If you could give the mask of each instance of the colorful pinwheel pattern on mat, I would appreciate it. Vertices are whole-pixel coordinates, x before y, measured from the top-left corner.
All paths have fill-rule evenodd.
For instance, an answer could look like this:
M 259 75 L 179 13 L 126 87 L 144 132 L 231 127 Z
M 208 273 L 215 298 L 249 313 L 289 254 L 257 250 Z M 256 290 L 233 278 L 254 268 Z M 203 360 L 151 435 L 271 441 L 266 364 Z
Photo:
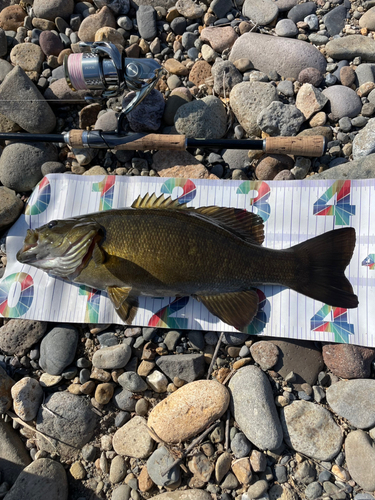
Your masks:
M 256 197 L 250 199 L 250 205 L 256 208 L 256 213 L 266 222 L 270 216 L 271 210 L 268 201 L 270 194 L 270 188 L 268 184 L 262 181 L 245 181 L 237 188 L 236 194 L 247 194 L 252 191 L 256 191 L 258 193 Z
M 115 180 L 115 175 L 105 177 L 105 179 L 98 183 L 93 183 L 92 192 L 101 192 L 100 199 L 99 211 L 109 210 L 112 209 L 113 204 L 113 200 Z
M 166 194 L 172 194 L 173 190 L 177 187 L 181 187 L 183 190 L 183 192 L 177 199 L 180 204 L 188 203 L 194 199 L 196 195 L 196 187 L 194 183 L 190 179 L 174 178 L 170 178 L 162 185 L 161 189 L 161 193 Z
M 25 212 L 26 215 L 38 215 L 46 210 L 50 202 L 51 196 L 51 187 L 48 178 L 44 177 L 34 190 L 26 207 Z
M 0 314 L 5 317 L 18 318 L 24 315 L 30 309 L 34 296 L 34 283 L 32 277 L 26 273 L 22 272 L 11 274 L 0 283 Z M 13 305 L 9 304 L 14 303 L 17 298 L 17 302 Z
M 313 214 L 319 216 L 335 216 L 335 225 L 344 226 L 349 225 L 351 216 L 355 214 L 355 205 L 350 204 L 351 180 L 338 180 L 333 183 L 331 187 L 327 189 L 323 195 L 314 203 Z M 334 204 L 327 204 L 330 199 L 334 198 Z
M 362 266 L 370 267 L 369 268 L 370 270 L 374 270 L 375 268 L 375 254 L 369 254 L 362 262 Z
M 92 289 L 83 285 L 79 289 L 79 295 L 87 297 L 86 309 L 85 314 L 85 323 L 98 323 L 100 303 L 101 294 L 101 290 Z
M 325 305 L 311 318 L 311 330 L 318 332 L 329 332 L 334 333 L 334 341 L 341 343 L 349 343 L 349 335 L 354 335 L 354 325 L 348 323 L 347 314 L 347 309 Z M 332 311 L 333 322 L 326 319 L 331 316 Z

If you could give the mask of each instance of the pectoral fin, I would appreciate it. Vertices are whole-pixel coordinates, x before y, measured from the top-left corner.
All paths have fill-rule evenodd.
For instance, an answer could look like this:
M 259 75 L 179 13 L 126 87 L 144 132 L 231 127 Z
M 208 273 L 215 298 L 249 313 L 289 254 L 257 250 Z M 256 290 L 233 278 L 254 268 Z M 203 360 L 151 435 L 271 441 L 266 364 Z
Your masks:
M 250 324 L 257 312 L 258 308 L 258 295 L 254 290 L 240 292 L 226 293 L 215 295 L 210 295 L 206 296 L 198 295 L 194 296 L 194 298 L 203 303 L 211 313 L 217 316 L 224 322 L 233 326 L 240 331 Z
M 92 253 L 92 257 L 96 265 L 97 266 L 105 263 L 107 259 L 107 256 L 105 252 L 98 244 L 99 243 L 95 243 L 94 248 Z
M 137 298 L 133 297 L 128 297 L 132 287 L 107 287 L 106 292 L 107 290 L 108 295 L 114 306 L 117 313 L 122 320 L 127 324 L 131 324 L 136 314 L 138 306 L 138 302 Z

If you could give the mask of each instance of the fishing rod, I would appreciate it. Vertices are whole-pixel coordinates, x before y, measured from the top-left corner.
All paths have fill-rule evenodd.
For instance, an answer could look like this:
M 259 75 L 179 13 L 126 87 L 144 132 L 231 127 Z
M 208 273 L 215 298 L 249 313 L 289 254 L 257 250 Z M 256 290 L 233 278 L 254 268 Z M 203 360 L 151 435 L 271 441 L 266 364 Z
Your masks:
M 90 43 L 80 42 L 80 47 L 85 51 L 64 57 L 64 70 L 67 83 L 73 91 L 84 90 L 99 91 L 101 95 L 100 99 L 118 96 L 126 89 L 135 91 L 135 96 L 119 114 L 116 129 L 112 131 L 74 129 L 62 134 L 0 133 L 0 139 L 27 142 L 41 142 L 64 143 L 74 148 L 103 148 L 117 150 L 180 150 L 205 147 L 210 148 L 258 150 L 273 154 L 290 154 L 300 156 L 319 157 L 324 154 L 326 147 L 326 139 L 322 136 L 298 137 L 272 137 L 256 140 L 232 140 L 187 138 L 183 135 L 155 134 L 121 133 L 123 120 L 151 91 L 156 85 L 163 71 L 162 65 L 152 59 L 140 59 L 123 57 L 115 45 L 107 42 L 98 42 Z M 96 100 L 92 96 L 86 100 Z

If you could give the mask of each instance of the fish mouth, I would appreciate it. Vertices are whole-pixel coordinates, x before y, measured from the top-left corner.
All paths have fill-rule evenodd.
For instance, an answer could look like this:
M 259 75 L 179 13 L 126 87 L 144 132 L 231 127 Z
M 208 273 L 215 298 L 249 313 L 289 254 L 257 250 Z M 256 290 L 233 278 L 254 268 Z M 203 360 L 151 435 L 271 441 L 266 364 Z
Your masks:
M 18 251 L 16 256 L 18 261 L 22 263 L 28 263 L 36 259 L 36 252 L 34 251 L 38 246 L 38 233 L 34 230 L 28 229 L 27 234 L 24 241 L 23 247 Z

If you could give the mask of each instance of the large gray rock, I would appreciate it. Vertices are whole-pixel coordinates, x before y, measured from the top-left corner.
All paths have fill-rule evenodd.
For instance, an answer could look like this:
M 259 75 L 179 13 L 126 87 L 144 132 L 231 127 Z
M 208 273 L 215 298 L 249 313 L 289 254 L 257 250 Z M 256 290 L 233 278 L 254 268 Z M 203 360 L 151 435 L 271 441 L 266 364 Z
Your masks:
M 2 420 L 0 420 L 0 468 L 2 476 L 2 481 L 5 481 L 12 485 L 25 467 L 30 464 L 31 461 L 30 456 L 26 449 L 17 432 L 12 427 L 10 423 L 6 423 Z
M 56 161 L 58 158 L 57 150 L 52 144 L 44 143 L 14 143 L 5 147 L 0 158 L 0 180 L 5 186 L 18 192 L 31 191 L 42 178 L 41 166 L 48 161 Z
M 365 157 L 375 152 L 375 118 L 371 118 L 368 122 L 365 127 L 361 129 L 355 137 L 353 143 L 353 159 L 357 160 L 362 157 Z
M 325 408 L 303 400 L 299 401 L 295 401 L 290 405 L 282 408 L 280 417 L 286 443 L 295 450 L 318 460 L 330 460 L 336 456 L 340 451 L 343 439 L 341 428 L 334 421 L 330 413 Z
M 330 105 L 330 112 L 329 117 L 333 120 L 337 121 L 345 116 L 351 118 L 355 117 L 361 112 L 362 106 L 361 100 L 354 90 L 348 87 L 341 85 L 334 85 L 323 90 L 323 95 L 328 98 Z
M 39 342 L 43 337 L 47 330 L 48 323 L 32 320 L 12 319 L 0 328 L 0 349 L 8 355 L 16 355 L 21 357 L 27 353 L 35 343 Z
M 34 500 L 39 500 L 43 498 L 47 498 L 55 500 L 68 500 L 68 483 L 66 473 L 64 468 L 60 463 L 48 458 L 42 458 L 33 462 L 24 469 L 20 474 L 15 483 L 9 492 L 5 497 L 6 500 L 19 500 L 23 499 Z
M 18 218 L 24 208 L 24 204 L 20 198 L 16 196 L 16 193 L 12 190 L 4 186 L 0 186 L 0 229 L 10 225 Z M 1 336 L 0 338 L 0 345 L 1 343 Z
M 80 450 L 91 438 L 96 427 L 97 423 L 97 415 L 92 411 L 91 406 L 83 397 L 66 392 L 56 392 L 47 397 L 45 401 L 44 407 L 41 407 L 37 415 L 36 428 L 49 437 L 49 441 L 39 434 L 37 435 L 38 447 L 50 453 L 56 453 L 65 458 L 72 458 L 77 457 Z
M 270 449 L 271 450 L 276 449 L 281 445 L 283 437 L 282 430 L 275 405 L 271 386 L 264 372 L 257 367 L 253 366 L 245 366 L 237 371 L 230 381 L 229 386 L 231 393 L 231 409 L 235 419 L 241 430 L 252 443 L 262 450 Z
M 326 48 L 327 55 L 338 60 L 346 59 L 350 60 L 357 56 L 361 57 L 363 61 L 371 62 L 375 62 L 375 40 L 361 35 L 352 35 L 334 39 L 327 43 Z
M 60 375 L 67 366 L 72 363 L 76 352 L 79 335 L 78 331 L 74 326 L 68 325 L 59 325 L 51 330 L 43 339 L 40 346 L 40 355 L 39 364 L 44 371 L 51 375 Z
M 258 115 L 257 122 L 258 125 L 261 130 L 271 136 L 293 136 L 297 134 L 305 119 L 303 113 L 295 106 L 286 104 L 279 102 L 273 102 Z
M 156 17 L 156 11 L 152 6 L 148 5 L 142 5 L 138 8 L 136 16 L 138 29 L 141 36 L 143 38 L 146 40 L 153 40 L 157 36 Z
M 358 179 L 375 178 L 375 154 L 370 154 L 370 155 L 351 162 L 350 162 L 328 169 L 322 173 L 307 177 L 308 180 L 331 179 Z
M 260 25 L 267 25 L 271 23 L 278 15 L 279 10 L 276 3 L 271 0 L 245 0 L 243 5 L 242 10 L 243 15 L 247 17 L 257 24 Z
M 6 76 L 0 87 L 0 112 L 8 118 L 16 123 L 25 130 L 30 133 L 51 133 L 56 124 L 56 118 L 51 108 L 46 100 L 20 66 L 15 66 Z
M 37 17 L 54 21 L 56 17 L 68 18 L 73 12 L 74 8 L 74 0 L 34 0 L 33 5 L 33 12 L 35 17 Z
M 348 8 L 344 5 L 340 5 L 329 11 L 323 18 L 323 21 L 330 36 L 333 36 L 339 34 L 341 30 L 345 27 L 345 24 L 347 16 Z
M 257 119 L 261 111 L 268 107 L 273 101 L 278 101 L 277 89 L 271 83 L 256 82 L 243 82 L 233 87 L 230 97 L 230 105 L 236 117 L 247 134 L 261 136 L 261 131 L 257 123 Z
M 360 429 L 366 429 L 375 426 L 375 380 L 369 379 L 353 379 L 355 380 L 341 381 L 334 384 L 327 389 L 326 394 L 327 401 L 335 413 L 345 418 L 354 426 Z
M 351 478 L 362 488 L 366 491 L 373 492 L 375 489 L 375 449 L 373 445 L 373 442 L 365 432 L 361 430 L 357 430 L 351 432 L 347 437 L 345 441 L 345 449 L 346 461 Z
M 224 136 L 227 128 L 227 116 L 225 108 L 220 99 L 214 96 L 208 96 L 200 100 L 196 100 L 189 103 L 185 104 L 178 108 L 175 115 L 175 126 L 178 133 L 182 134 L 189 138 L 221 139 Z
M 267 74 L 271 71 L 276 71 L 280 76 L 296 78 L 297 79 L 300 72 L 307 67 L 317 68 L 320 72 L 325 73 L 326 63 L 325 57 L 321 54 L 317 48 L 306 42 L 294 39 L 277 37 L 255 33 L 246 33 L 237 39 L 233 46 L 229 59 L 233 62 L 242 58 L 248 58 L 252 63 L 255 68 Z
M 206 365 L 203 354 L 187 354 L 183 355 L 170 355 L 162 356 L 155 361 L 157 365 L 163 373 L 169 377 L 173 381 L 174 377 L 178 377 L 187 382 L 191 382 L 201 377 L 204 373 Z

